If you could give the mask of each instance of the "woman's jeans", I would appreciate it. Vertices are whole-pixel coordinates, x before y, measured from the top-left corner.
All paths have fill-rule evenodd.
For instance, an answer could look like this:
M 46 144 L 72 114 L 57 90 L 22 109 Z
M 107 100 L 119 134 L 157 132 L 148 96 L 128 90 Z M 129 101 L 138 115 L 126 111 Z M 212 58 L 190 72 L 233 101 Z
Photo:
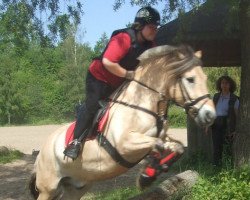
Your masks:
M 105 82 L 98 80 L 89 72 L 87 73 L 86 84 L 86 97 L 85 101 L 81 107 L 77 118 L 76 125 L 74 131 L 74 139 L 78 139 L 82 134 L 87 129 L 92 125 L 92 121 L 95 115 L 100 107 L 98 103 L 99 100 L 101 100 L 105 99 L 110 96 L 110 95 L 113 91 L 110 86 L 108 86 Z M 86 135 L 82 138 L 86 140 L 87 134 L 87 132 Z

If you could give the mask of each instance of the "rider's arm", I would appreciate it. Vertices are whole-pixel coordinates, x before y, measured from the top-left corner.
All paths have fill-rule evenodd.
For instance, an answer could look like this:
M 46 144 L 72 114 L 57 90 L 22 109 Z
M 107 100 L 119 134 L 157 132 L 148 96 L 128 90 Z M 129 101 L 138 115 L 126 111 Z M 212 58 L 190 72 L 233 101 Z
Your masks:
M 103 58 L 102 60 L 103 64 L 108 71 L 116 75 L 117 76 L 121 77 L 125 77 L 126 73 L 127 70 L 123 68 L 117 63 L 112 62 L 108 59 L 107 58 Z
M 121 66 L 120 66 L 119 62 L 127 53 L 130 47 L 130 42 L 131 44 L 130 37 L 127 33 L 120 33 L 112 37 L 106 50 L 103 56 L 103 57 L 102 61 L 105 68 L 110 72 L 120 77 L 125 77 L 127 72 L 128 71 Z

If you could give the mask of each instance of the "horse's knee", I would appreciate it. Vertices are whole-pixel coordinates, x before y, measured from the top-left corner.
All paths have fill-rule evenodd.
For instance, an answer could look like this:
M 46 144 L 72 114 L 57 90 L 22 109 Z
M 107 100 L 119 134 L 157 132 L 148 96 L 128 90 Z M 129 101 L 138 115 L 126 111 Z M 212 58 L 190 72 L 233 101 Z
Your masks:
M 172 151 L 177 153 L 181 155 L 182 154 L 184 153 L 184 146 L 183 145 L 179 143 L 175 143 L 173 146 Z
M 164 144 L 164 149 L 166 150 L 170 150 L 172 152 L 176 152 L 178 154 L 183 154 L 184 152 L 184 147 L 181 143 L 177 142 L 167 142 L 165 143 Z

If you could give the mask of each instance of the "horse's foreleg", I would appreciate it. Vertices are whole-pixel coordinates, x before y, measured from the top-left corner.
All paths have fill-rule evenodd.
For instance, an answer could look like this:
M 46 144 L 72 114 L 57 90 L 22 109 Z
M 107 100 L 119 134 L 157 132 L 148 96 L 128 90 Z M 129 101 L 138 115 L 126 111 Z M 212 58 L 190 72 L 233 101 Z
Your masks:
M 167 137 L 166 136 L 165 141 L 163 141 L 164 150 L 170 150 L 172 152 L 176 152 L 178 154 L 183 154 L 184 152 L 184 145 L 180 142 L 169 137 Z
M 123 134 L 125 135 L 121 138 L 121 142 L 116 146 L 119 148 L 119 152 L 126 157 L 123 158 L 127 159 L 131 161 L 136 161 L 144 156 L 153 149 L 158 139 L 158 138 L 151 137 L 137 132 L 132 132 L 129 134 Z
M 147 160 L 147 162 L 142 170 L 142 172 L 138 178 L 137 179 L 137 186 L 141 189 L 143 189 L 151 185 L 155 180 L 158 175 L 162 172 L 167 172 L 170 166 L 180 158 L 184 151 L 184 146 L 179 142 L 166 137 L 165 140 L 166 141 L 158 140 L 157 141 L 152 152 L 148 155 Z

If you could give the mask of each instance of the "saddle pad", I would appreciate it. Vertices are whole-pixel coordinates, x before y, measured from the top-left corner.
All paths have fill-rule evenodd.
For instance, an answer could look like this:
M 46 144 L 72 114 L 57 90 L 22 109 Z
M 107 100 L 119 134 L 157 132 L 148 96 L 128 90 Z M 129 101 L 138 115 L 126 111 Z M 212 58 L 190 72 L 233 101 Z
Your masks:
M 97 131 L 100 133 L 102 133 L 104 129 L 108 119 L 109 115 L 110 106 L 109 108 L 108 106 L 108 108 L 105 112 L 105 113 L 101 118 L 99 121 Z
M 73 139 L 73 133 L 75 126 L 76 122 L 74 121 L 75 122 L 71 123 L 66 132 L 65 141 L 65 148 Z
M 109 114 L 109 110 L 108 108 L 105 112 L 105 114 L 98 120 L 100 121 L 95 122 L 95 124 L 98 123 L 98 126 L 95 126 L 91 128 L 92 133 L 90 134 L 88 134 L 88 136 L 86 140 L 92 140 L 96 138 L 96 135 L 102 133 L 104 129 L 108 119 Z M 66 132 L 65 141 L 65 147 L 73 140 L 74 136 L 73 134 L 76 123 L 76 121 L 75 121 L 71 123 Z

